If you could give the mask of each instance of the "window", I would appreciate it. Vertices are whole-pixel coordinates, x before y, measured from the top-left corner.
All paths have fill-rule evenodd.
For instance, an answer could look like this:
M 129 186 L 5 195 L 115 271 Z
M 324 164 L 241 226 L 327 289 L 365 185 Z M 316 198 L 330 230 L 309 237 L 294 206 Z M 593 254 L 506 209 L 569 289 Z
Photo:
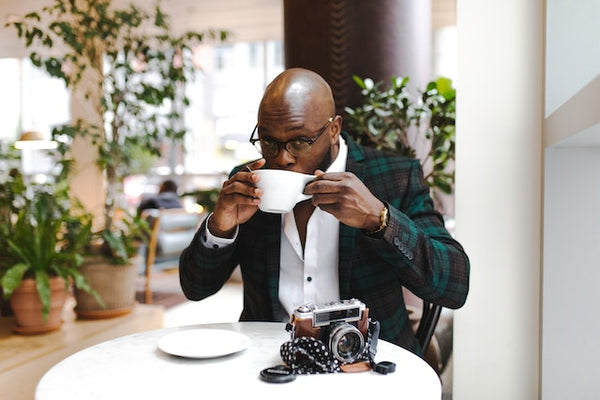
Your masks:
M 259 103 L 266 85 L 284 69 L 280 42 L 254 42 L 252 43 L 237 43 L 224 46 L 200 46 L 194 58 L 200 66 L 196 79 L 186 89 L 192 104 L 186 109 L 186 124 L 189 130 L 184 146 L 184 154 L 183 170 L 188 173 L 227 172 L 236 164 L 260 156 L 248 142 L 252 128 L 256 123 L 256 117 Z
M 0 85 L 4 94 L 0 98 L 0 108 L 2 116 L 0 120 L 0 139 L 5 146 L 12 145 L 24 131 L 37 131 L 46 139 L 50 139 L 52 128 L 58 125 L 66 123 L 70 120 L 70 107 L 69 92 L 61 80 L 51 77 L 43 71 L 33 66 L 29 59 L 1 58 L 0 63 Z M 47 151 L 39 150 L 21 150 L 21 166 L 23 173 L 28 175 L 48 173 L 56 164 Z
M 195 80 L 186 86 L 186 92 L 191 104 L 184 110 L 185 122 L 188 132 L 182 146 L 176 146 L 171 143 L 164 143 L 162 156 L 147 175 L 131 177 L 126 184 L 125 191 L 129 200 L 133 205 L 145 193 L 157 191 L 158 184 L 167 177 L 176 178 L 181 192 L 219 188 L 227 174 L 235 165 L 260 156 L 248 141 L 253 127 L 256 123 L 258 106 L 266 85 L 283 70 L 282 42 L 278 41 L 238 43 L 216 46 L 201 45 L 194 50 L 193 59 L 198 68 Z

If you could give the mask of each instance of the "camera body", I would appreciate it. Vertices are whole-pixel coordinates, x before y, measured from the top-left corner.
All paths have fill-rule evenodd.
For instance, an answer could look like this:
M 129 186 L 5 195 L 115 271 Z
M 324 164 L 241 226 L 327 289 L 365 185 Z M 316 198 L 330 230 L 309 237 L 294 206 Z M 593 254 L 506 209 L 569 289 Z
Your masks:
M 368 343 L 369 316 L 369 310 L 364 303 L 356 299 L 351 299 L 317 304 L 308 303 L 297 308 L 292 315 L 288 327 L 291 332 L 291 338 L 304 337 L 311 337 L 319 340 L 327 346 L 334 357 L 344 363 L 353 363 L 359 359 Z

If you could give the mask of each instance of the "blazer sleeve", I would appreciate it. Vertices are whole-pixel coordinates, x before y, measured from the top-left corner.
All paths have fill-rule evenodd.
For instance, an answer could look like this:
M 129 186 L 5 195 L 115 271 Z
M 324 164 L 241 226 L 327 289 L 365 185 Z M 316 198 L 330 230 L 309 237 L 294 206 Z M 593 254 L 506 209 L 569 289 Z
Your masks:
M 445 227 L 442 216 L 434 208 L 429 188 L 425 182 L 420 164 L 416 161 L 411 163 L 407 177 L 398 177 L 394 172 L 389 171 L 387 182 L 392 182 L 389 190 L 384 189 L 375 195 L 387 203 L 389 211 L 389 224 L 380 238 L 369 238 L 375 254 L 396 271 L 403 285 L 420 298 L 450 308 L 459 308 L 465 303 L 469 287 L 469 279 L 470 265 L 469 260 L 463 248 L 450 234 Z M 395 179 L 398 186 L 394 186 Z M 398 190 L 399 186 L 405 190 Z
M 179 261 L 179 268 L 180 282 L 183 292 L 188 299 L 193 300 L 201 300 L 219 291 L 229 278 L 237 264 L 234 258 L 236 243 L 220 248 L 207 248 L 201 241 L 201 236 L 206 228 L 207 219 L 205 219 L 196 233 L 189 246 L 181 253 Z

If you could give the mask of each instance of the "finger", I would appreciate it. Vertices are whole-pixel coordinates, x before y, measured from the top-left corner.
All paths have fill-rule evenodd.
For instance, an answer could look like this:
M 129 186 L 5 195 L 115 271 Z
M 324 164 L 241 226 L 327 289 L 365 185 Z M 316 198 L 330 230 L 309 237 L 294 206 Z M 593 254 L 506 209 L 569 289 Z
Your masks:
M 261 202 L 259 197 L 251 197 L 237 193 L 234 193 L 230 195 L 227 195 L 228 199 L 232 204 L 239 205 L 257 205 Z
M 317 171 L 322 173 L 318 175 L 318 178 L 323 180 L 340 181 L 351 177 L 349 175 L 347 172 L 323 172 L 319 170 L 315 171 L 315 175 L 317 175 Z
M 239 207 L 248 206 L 258 207 L 260 200 L 259 198 L 253 198 L 236 193 L 232 194 L 227 194 L 220 198 L 222 205 L 223 209 L 232 210 Z
M 317 206 L 337 204 L 339 208 L 356 208 L 356 206 L 360 201 L 356 197 L 346 193 L 335 192 L 333 193 L 318 193 L 313 195 L 312 198 L 313 205 Z
M 244 176 L 239 177 L 242 179 L 233 179 L 233 178 L 226 182 L 221 190 L 221 194 L 226 195 L 230 195 L 239 194 L 248 197 L 253 198 L 257 198 L 262 196 L 263 191 L 253 185 L 254 181 L 258 180 L 258 176 L 252 177 L 247 173 L 241 173 L 237 172 L 236 176 L 239 174 Z M 250 184 L 246 183 L 249 182 Z
M 340 213 L 340 209 L 341 209 L 339 204 L 334 202 L 335 203 L 321 203 L 314 206 L 332 215 L 337 218 Z
M 262 158 L 246 165 L 246 169 L 250 172 L 261 168 L 265 165 L 266 161 L 264 158 Z
M 307 184 L 305 188 L 304 193 L 309 195 L 324 194 L 328 193 L 332 194 L 341 192 L 338 181 L 327 180 L 321 179 L 316 179 Z
M 253 174 L 248 165 L 247 165 L 235 173 L 229 180 L 225 182 L 225 184 L 232 185 L 237 182 L 240 182 L 250 186 L 255 186 L 255 184 L 259 179 L 258 175 Z

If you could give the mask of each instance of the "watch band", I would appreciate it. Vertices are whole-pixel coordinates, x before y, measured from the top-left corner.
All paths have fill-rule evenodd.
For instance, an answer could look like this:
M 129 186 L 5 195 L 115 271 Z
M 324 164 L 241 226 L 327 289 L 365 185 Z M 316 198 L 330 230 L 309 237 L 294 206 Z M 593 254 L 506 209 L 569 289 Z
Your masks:
M 379 218 L 380 216 L 380 225 L 378 229 L 374 231 L 366 232 L 368 236 L 369 235 L 373 235 L 378 233 L 382 231 L 387 227 L 389 219 L 389 212 L 388 208 L 386 204 L 384 204 L 384 207 L 381 212 Z

